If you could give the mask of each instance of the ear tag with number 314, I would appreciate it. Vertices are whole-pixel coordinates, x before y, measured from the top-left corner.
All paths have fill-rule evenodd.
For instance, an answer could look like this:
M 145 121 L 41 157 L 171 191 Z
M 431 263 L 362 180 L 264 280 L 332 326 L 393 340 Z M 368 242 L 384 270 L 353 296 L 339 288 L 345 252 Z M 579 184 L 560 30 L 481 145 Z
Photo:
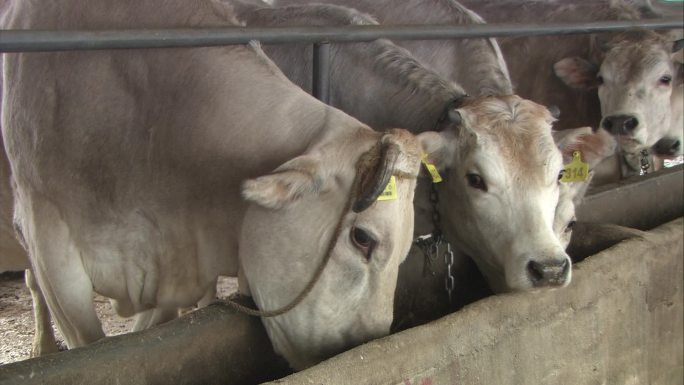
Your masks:
M 581 154 L 578 150 L 573 153 L 573 160 L 569 163 L 564 166 L 564 171 L 562 179 L 561 177 L 561 182 L 582 182 L 588 180 L 588 164 L 583 162 L 581 158 Z
M 395 176 L 391 176 L 389 181 L 386 187 L 382 193 L 381 193 L 377 199 L 379 201 L 392 200 L 396 200 L 397 198 L 397 191 L 396 180 Z

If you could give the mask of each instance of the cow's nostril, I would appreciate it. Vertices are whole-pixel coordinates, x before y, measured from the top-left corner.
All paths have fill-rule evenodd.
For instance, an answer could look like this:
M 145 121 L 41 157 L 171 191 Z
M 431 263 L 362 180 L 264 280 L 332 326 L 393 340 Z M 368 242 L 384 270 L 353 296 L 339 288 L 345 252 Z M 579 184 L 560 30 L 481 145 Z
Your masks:
M 625 120 L 624 125 L 625 129 L 629 131 L 633 131 L 638 125 L 639 124 L 638 120 L 634 117 L 630 117 Z
M 652 150 L 655 155 L 667 156 L 671 156 L 679 154 L 681 146 L 680 140 L 676 139 L 666 138 L 662 138 L 653 146 Z
M 608 131 L 615 135 L 631 135 L 634 130 L 638 127 L 639 123 L 638 119 L 634 116 L 630 115 L 611 115 L 605 117 L 602 122 L 602 126 Z
M 611 132 L 612 128 L 613 128 L 613 124 L 611 120 L 607 118 L 605 119 L 604 119 L 602 124 L 603 128 L 610 132 Z
M 544 269 L 543 265 L 535 261 L 530 261 L 527 266 L 528 271 L 533 282 L 537 282 L 543 280 L 544 278 Z

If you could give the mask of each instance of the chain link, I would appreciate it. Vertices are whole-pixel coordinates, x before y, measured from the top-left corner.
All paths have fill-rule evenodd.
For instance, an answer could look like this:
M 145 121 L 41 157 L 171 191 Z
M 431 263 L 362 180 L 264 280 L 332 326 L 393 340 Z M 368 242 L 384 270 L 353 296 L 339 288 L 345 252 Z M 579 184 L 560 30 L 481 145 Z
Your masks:
M 650 167 L 650 164 L 648 156 L 649 155 L 648 150 L 645 149 L 640 152 L 640 175 L 642 176 L 648 174 L 648 171 Z
M 414 243 L 421 249 L 425 256 L 423 270 L 423 277 L 430 275 L 435 277 L 436 273 L 432 268 L 437 259 L 441 245 L 444 243 L 447 246 L 444 254 L 444 259 L 447 269 L 445 280 L 445 287 L 448 294 L 450 304 L 452 301 L 452 295 L 455 285 L 455 281 L 452 273 L 452 269 L 454 261 L 454 255 L 450 243 L 443 238 L 440 224 L 441 218 L 437 207 L 439 200 L 438 193 L 434 182 L 430 188 L 429 198 L 432 208 L 433 233 L 417 237 Z
M 440 224 L 441 218 L 438 208 L 439 198 L 435 183 L 432 183 L 430 192 L 429 196 L 429 200 L 431 204 L 432 208 L 433 233 L 433 235 L 436 239 L 436 241 L 441 241 L 441 228 Z
M 453 302 L 452 301 L 452 294 L 455 286 L 455 282 L 454 278 L 452 274 L 452 267 L 454 263 L 454 254 L 451 248 L 450 243 L 446 242 L 446 250 L 444 256 L 445 263 L 447 267 L 447 271 L 445 279 L 445 287 L 448 293 L 449 303 Z
M 425 256 L 424 260 L 423 271 L 422 273 L 424 278 L 429 275 L 433 276 L 436 274 L 432 267 L 437 257 L 435 242 L 433 241 L 433 237 L 432 233 L 427 235 L 419 236 L 414 242 L 421 250 Z

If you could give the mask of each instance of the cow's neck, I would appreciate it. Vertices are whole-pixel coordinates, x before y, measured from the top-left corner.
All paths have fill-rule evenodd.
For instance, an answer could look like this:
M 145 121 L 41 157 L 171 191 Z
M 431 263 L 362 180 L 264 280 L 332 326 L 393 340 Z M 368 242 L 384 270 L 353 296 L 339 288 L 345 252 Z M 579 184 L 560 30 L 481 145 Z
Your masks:
M 407 129 L 415 133 L 433 130 L 449 102 L 464 95 L 464 91 L 459 87 L 449 82 L 416 60 L 407 52 L 384 40 L 378 40 L 364 45 L 352 44 L 340 47 L 339 53 L 335 58 L 336 69 L 333 73 L 335 87 L 332 91 L 333 98 L 331 104 L 347 112 L 376 129 L 398 127 Z

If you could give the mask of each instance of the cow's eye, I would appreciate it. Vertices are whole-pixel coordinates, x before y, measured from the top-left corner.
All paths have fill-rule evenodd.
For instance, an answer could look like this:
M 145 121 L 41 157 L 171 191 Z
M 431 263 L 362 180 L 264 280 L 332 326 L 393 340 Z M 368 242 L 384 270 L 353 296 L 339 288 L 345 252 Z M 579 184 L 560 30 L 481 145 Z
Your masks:
M 670 75 L 662 75 L 664 76 L 660 77 L 659 82 L 661 85 L 670 85 L 672 80 L 672 76 Z
M 596 76 L 597 83 L 600 85 L 603 85 L 604 83 L 604 79 L 600 74 Z
M 351 230 L 350 235 L 352 242 L 356 248 L 363 253 L 367 260 L 369 260 L 378 242 L 366 231 L 362 229 L 354 226 Z
M 472 187 L 486 192 L 488 188 L 485 182 L 481 176 L 477 174 L 471 173 L 470 173 L 465 176 L 470 187 Z
M 572 231 L 572 230 L 576 223 L 576 220 L 571 220 L 567 225 L 564 231 L 567 233 L 568 232 Z

